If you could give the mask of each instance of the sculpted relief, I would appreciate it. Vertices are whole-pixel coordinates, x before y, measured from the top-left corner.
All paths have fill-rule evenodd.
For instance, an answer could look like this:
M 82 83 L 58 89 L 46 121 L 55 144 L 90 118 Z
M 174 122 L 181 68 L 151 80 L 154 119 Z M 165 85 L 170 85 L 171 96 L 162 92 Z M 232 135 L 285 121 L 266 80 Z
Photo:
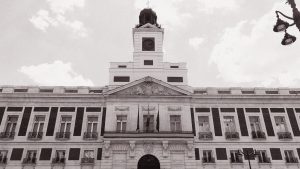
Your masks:
M 182 94 L 174 90 L 168 88 L 159 84 L 152 82 L 144 82 L 142 83 L 137 85 L 129 88 L 122 91 L 117 92 L 117 95 L 182 95 Z

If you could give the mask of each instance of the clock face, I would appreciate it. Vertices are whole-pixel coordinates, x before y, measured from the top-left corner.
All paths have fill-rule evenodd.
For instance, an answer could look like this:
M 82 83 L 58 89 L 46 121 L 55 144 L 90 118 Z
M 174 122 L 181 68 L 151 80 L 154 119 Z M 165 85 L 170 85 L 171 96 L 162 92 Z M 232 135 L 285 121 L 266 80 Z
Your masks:
M 155 49 L 155 42 L 154 38 L 143 38 L 142 41 L 142 50 L 145 51 L 154 51 Z

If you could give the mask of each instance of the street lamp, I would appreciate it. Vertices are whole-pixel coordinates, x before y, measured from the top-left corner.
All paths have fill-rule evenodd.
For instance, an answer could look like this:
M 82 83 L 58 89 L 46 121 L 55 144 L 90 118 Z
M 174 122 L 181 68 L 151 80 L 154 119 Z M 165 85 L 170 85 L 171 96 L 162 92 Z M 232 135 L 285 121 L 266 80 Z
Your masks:
M 242 155 L 246 158 L 248 159 L 249 169 L 251 169 L 251 164 L 250 159 L 256 158 L 254 157 L 258 155 L 260 155 L 255 151 L 257 150 L 247 150 L 241 151 L 243 150 L 238 150 L 238 154 L 241 155 Z
M 277 19 L 277 21 L 273 28 L 273 31 L 276 32 L 280 32 L 285 31 L 285 35 L 281 43 L 283 45 L 288 45 L 293 43 L 296 41 L 296 37 L 287 33 L 286 30 L 290 27 L 296 25 L 300 32 L 300 13 L 296 6 L 295 1 L 293 0 L 287 0 L 287 3 L 289 3 L 293 11 L 293 17 L 290 17 L 286 15 L 279 11 L 275 11 Z M 279 18 L 279 14 L 284 17 L 288 19 L 293 21 L 294 23 L 291 24 Z

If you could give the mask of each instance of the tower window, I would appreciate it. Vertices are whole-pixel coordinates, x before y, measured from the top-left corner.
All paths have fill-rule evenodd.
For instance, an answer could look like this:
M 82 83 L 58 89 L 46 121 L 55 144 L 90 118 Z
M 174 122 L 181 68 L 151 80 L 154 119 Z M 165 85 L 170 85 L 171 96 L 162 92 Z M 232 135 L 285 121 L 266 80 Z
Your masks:
M 183 77 L 167 77 L 167 81 L 170 82 L 183 82 Z
M 128 76 L 114 76 L 114 82 L 129 82 L 130 81 L 130 77 Z
M 179 68 L 179 66 L 170 66 L 170 68 Z
M 119 65 L 118 68 L 127 68 L 127 66 L 125 65 Z
M 144 60 L 144 65 L 153 65 L 153 60 Z

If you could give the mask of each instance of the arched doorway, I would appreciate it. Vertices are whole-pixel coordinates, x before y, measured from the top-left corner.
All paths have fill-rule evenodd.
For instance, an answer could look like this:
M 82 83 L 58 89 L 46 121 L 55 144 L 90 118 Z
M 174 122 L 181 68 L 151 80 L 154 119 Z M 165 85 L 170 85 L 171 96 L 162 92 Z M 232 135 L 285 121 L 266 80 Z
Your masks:
M 138 162 L 138 169 L 160 169 L 160 165 L 159 161 L 155 156 L 148 154 L 146 155 L 143 156 L 143 158 L 142 156 Z

